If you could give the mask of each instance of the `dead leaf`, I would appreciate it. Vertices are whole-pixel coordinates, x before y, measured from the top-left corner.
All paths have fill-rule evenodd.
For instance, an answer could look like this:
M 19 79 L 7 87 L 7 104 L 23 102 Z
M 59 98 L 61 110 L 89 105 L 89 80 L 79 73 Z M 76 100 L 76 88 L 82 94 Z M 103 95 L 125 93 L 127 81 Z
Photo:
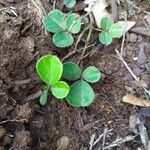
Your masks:
M 123 102 L 138 106 L 150 107 L 150 101 L 148 100 L 143 99 L 135 97 L 134 95 L 130 94 L 126 94 L 123 98 L 122 100 Z
M 94 17 L 96 22 L 97 26 L 100 27 L 100 23 L 102 18 L 105 17 L 109 16 L 110 18 L 110 14 L 107 12 L 106 8 L 108 5 L 106 1 L 107 0 L 85 0 L 85 4 L 88 4 L 88 7 L 84 9 L 84 10 L 88 12 L 91 11 L 92 11 Z
M 124 31 L 122 35 L 119 37 L 123 36 L 123 34 L 129 31 L 135 24 L 135 22 L 133 21 L 118 21 L 119 24 L 124 27 Z

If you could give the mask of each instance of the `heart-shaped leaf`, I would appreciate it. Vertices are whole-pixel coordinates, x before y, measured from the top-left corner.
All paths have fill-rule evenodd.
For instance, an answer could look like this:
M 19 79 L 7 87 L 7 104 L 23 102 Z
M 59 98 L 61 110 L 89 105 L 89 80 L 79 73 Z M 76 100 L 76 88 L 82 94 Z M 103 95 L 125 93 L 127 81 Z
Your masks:
M 94 83 L 100 80 L 101 76 L 101 74 L 99 70 L 95 67 L 94 66 L 90 66 L 84 70 L 82 76 L 87 82 Z
M 53 85 L 58 82 L 62 75 L 63 70 L 63 66 L 61 62 L 58 57 L 51 55 L 46 55 L 42 57 L 37 61 L 36 66 L 36 70 L 41 79 L 47 84 L 52 86 Z
M 66 22 L 65 15 L 60 11 L 56 9 L 52 10 L 49 14 L 48 12 L 48 15 L 44 17 L 43 22 L 44 27 L 50 32 L 55 33 L 55 32 L 64 31 L 66 28 Z
M 75 13 L 70 14 L 67 18 L 66 25 L 66 26 L 69 31 L 74 34 L 76 34 L 80 32 L 81 26 L 81 19 L 79 15 Z
M 111 44 L 112 40 L 113 40 L 111 34 L 107 32 L 101 32 L 99 35 L 99 41 L 103 44 L 107 45 Z
M 57 98 L 60 99 L 64 98 L 68 95 L 70 88 L 68 84 L 66 82 L 62 81 L 58 81 L 56 84 L 51 87 L 52 94 Z
M 118 38 L 122 36 L 124 31 L 124 26 L 120 23 L 119 22 L 114 24 L 110 27 L 109 32 L 113 38 L 117 38 L 118 36 Z
M 107 30 L 111 27 L 113 23 L 111 19 L 107 17 L 104 17 L 101 21 L 101 27 L 103 30 Z
M 39 102 L 43 107 L 47 102 L 48 90 L 47 86 L 44 90 L 43 88 L 42 95 L 40 97 Z
M 77 81 L 73 84 L 70 86 L 70 91 L 67 97 L 66 98 L 68 103 L 74 107 L 84 107 L 88 106 L 93 102 L 94 98 L 94 92 L 90 85 L 86 82 L 82 80 L 78 80 L 80 81 Z
M 80 78 L 81 74 L 81 70 L 79 66 L 75 63 L 73 62 L 67 62 L 63 64 L 63 76 L 65 79 L 72 80 L 76 80 Z
M 58 47 L 63 48 L 71 46 L 74 42 L 74 39 L 72 35 L 67 32 L 63 31 L 59 32 L 58 32 L 53 35 L 53 43 Z
M 76 5 L 76 0 L 64 0 L 64 4 L 67 6 L 65 7 L 72 8 Z

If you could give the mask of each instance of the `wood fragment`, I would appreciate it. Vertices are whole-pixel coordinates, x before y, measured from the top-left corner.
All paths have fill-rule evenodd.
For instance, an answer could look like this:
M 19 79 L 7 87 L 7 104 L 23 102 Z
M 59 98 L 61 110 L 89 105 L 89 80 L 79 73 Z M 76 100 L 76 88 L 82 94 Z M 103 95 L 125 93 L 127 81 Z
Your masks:
M 131 29 L 130 30 L 130 31 L 138 34 L 144 35 L 150 37 L 150 30 L 145 28 L 140 27 L 136 27 Z
M 150 100 L 146 100 L 141 98 L 138 98 L 131 94 L 126 94 L 123 98 L 122 100 L 123 102 L 138 106 L 150 107 Z

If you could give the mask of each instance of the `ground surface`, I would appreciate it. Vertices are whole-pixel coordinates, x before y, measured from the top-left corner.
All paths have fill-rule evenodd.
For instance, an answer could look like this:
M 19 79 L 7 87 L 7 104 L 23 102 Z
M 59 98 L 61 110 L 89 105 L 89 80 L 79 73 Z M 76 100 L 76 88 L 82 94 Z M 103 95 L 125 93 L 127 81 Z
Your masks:
M 116 40 L 109 46 L 105 47 L 101 45 L 99 49 L 90 57 L 83 59 L 83 67 L 94 65 L 98 67 L 103 74 L 103 80 L 93 85 L 96 95 L 94 103 L 90 106 L 86 108 L 73 108 L 64 101 L 58 101 L 49 95 L 49 100 L 47 105 L 43 107 L 38 104 L 38 92 L 43 86 L 35 71 L 35 64 L 38 58 L 45 54 L 52 53 L 57 55 L 62 58 L 70 51 L 74 48 L 73 46 L 64 50 L 56 48 L 51 42 L 51 36 L 46 34 L 46 33 L 42 26 L 41 19 L 43 15 L 52 9 L 52 2 L 48 2 L 48 0 L 43 0 L 42 2 L 44 9 L 34 3 L 36 1 L 20 0 L 0 0 L 0 150 L 9 149 L 17 149 L 21 150 L 28 149 L 45 149 L 52 150 L 59 149 L 58 141 L 63 140 L 63 146 L 68 145 L 67 150 L 88 150 L 91 136 L 95 134 L 96 138 L 107 128 L 113 130 L 106 142 L 106 144 L 112 142 L 118 137 L 124 138 L 127 134 L 135 135 L 129 126 L 129 117 L 137 108 L 133 108 L 133 106 L 126 104 L 121 101 L 123 96 L 129 92 L 138 96 L 145 98 L 143 91 L 137 86 L 132 77 L 120 60 L 117 59 L 114 49 L 119 48 L 120 50 L 122 39 Z M 127 33 L 126 40 L 124 46 L 124 57 L 126 61 L 133 70 L 135 74 L 144 80 L 149 86 L 150 84 L 149 76 L 150 78 L 150 37 L 135 33 Z M 144 18 L 150 10 L 149 2 L 145 1 L 139 1 L 134 4 L 129 7 L 128 2 L 124 2 L 118 8 L 120 12 L 126 11 L 128 15 L 129 20 L 133 20 L 136 22 L 136 26 L 145 27 L 145 22 Z M 139 148 L 143 149 L 139 136 L 137 138 L 128 143 L 121 143 L 117 150 L 129 149 L 134 150 Z M 68 11 L 67 9 L 63 7 L 62 1 L 56 1 L 56 8 L 61 10 Z M 72 11 L 83 13 L 84 5 L 80 4 Z M 78 61 L 80 54 L 75 54 L 68 59 Z M 146 118 L 145 125 L 147 127 L 149 126 L 149 118 Z M 97 40 L 97 34 L 95 34 L 93 40 L 93 41 Z M 137 57 L 138 63 L 132 59 Z M 95 149 L 101 145 L 100 142 Z M 145 65 L 138 64 L 139 62 Z M 147 129 L 150 137 L 150 135 L 148 128 Z

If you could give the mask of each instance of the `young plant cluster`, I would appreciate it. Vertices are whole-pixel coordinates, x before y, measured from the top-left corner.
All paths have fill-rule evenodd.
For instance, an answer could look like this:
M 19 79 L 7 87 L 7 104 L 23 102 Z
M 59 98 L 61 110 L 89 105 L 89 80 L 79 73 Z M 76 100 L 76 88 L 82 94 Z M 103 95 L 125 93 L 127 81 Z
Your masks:
M 43 89 L 42 94 L 40 98 L 40 104 L 45 106 L 47 99 L 48 91 L 51 91 L 52 95 L 56 97 L 57 99 L 61 99 L 65 98 L 70 105 L 74 107 L 84 107 L 89 105 L 93 102 L 94 98 L 94 92 L 92 88 L 89 83 L 94 83 L 100 80 L 101 76 L 100 71 L 96 67 L 92 66 L 86 68 L 86 69 L 82 70 L 76 63 L 72 62 L 65 62 L 63 65 L 57 56 L 51 55 L 46 55 L 42 57 L 37 61 L 36 68 L 37 72 L 41 79 L 46 84 Z M 71 46 L 74 42 L 74 38 L 73 34 L 78 34 L 81 29 L 81 23 L 82 19 L 78 14 L 74 13 L 65 14 L 59 10 L 54 9 L 45 16 L 43 20 L 43 24 L 46 29 L 53 34 L 53 43 L 58 47 L 63 48 Z M 122 25 L 118 23 L 113 23 L 111 19 L 107 17 L 105 17 L 101 20 L 99 29 L 95 29 L 100 32 L 99 35 L 99 41 L 103 44 L 108 45 L 112 42 L 113 38 L 120 37 L 123 33 L 124 29 Z M 66 7 L 72 8 L 76 4 L 76 0 L 63 0 Z M 87 39 L 90 39 L 90 37 L 94 28 L 90 28 L 90 34 L 88 34 Z M 71 86 L 69 86 L 67 82 L 63 81 L 62 78 L 66 80 L 71 81 Z
M 61 99 L 65 98 L 70 105 L 74 107 L 84 107 L 89 105 L 93 102 L 94 98 L 94 92 L 92 88 L 89 84 L 89 83 L 93 83 L 97 82 L 101 78 L 101 74 L 99 70 L 96 67 L 92 66 L 88 67 L 84 70 L 82 71 L 81 69 L 76 63 L 72 62 L 65 62 L 63 65 L 62 63 L 57 56 L 51 55 L 45 55 L 38 60 L 36 65 L 36 69 L 38 74 L 42 80 L 42 81 L 46 83 L 46 85 L 43 90 L 43 92 L 40 98 L 40 103 L 41 105 L 45 105 L 47 101 L 47 99 L 48 91 L 51 90 L 51 92 L 57 99 Z M 75 82 L 70 86 L 64 81 L 61 80 L 62 77 L 67 80 Z
M 75 13 L 68 14 L 65 14 L 59 10 L 56 9 L 48 13 L 48 15 L 44 17 L 43 22 L 44 26 L 49 32 L 54 33 L 53 38 L 53 42 L 57 47 L 64 48 L 70 46 L 74 43 L 74 36 L 73 38 L 72 34 L 76 34 L 80 32 L 81 26 L 81 19 L 79 15 Z

